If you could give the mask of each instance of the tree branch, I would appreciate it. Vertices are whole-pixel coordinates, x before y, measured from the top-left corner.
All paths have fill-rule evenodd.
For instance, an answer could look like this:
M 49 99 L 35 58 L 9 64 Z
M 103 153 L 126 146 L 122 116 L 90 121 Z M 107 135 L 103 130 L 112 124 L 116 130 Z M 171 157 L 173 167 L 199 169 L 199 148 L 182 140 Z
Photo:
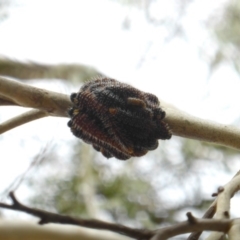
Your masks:
M 231 179 L 232 180 L 223 187 L 219 187 L 218 190 L 218 196 L 216 200 L 216 210 L 215 219 L 229 219 L 230 217 L 230 201 L 236 192 L 240 190 L 240 172 L 239 172 Z M 214 232 L 213 231 L 207 239 L 208 240 L 217 240 L 221 238 L 223 234 L 218 232 Z
M 39 224 L 55 223 L 66 224 L 81 226 L 88 228 L 103 230 L 107 230 L 136 239 L 149 240 L 147 239 L 156 240 L 164 240 L 177 235 L 197 231 L 201 231 L 205 230 L 210 231 L 218 231 L 227 233 L 233 224 L 233 226 L 239 225 L 239 220 L 219 219 L 198 219 L 194 217 L 191 213 L 187 213 L 188 220 L 174 225 L 157 230 L 153 231 L 131 228 L 124 226 L 119 224 L 109 223 L 103 221 L 92 219 L 88 220 L 49 212 L 46 211 L 28 207 L 20 203 L 16 198 L 12 192 L 10 192 L 10 197 L 12 200 L 12 205 L 0 203 L 0 207 L 17 211 L 21 211 L 40 218 Z
M 19 105 L 15 103 L 10 99 L 5 98 L 4 96 L 0 95 L 0 106 L 19 106 Z
M 206 212 L 203 216 L 203 218 L 212 218 L 215 214 L 217 209 L 217 213 L 215 217 L 219 219 L 227 219 L 230 217 L 228 211 L 229 213 L 230 205 L 230 200 L 239 189 L 240 187 L 240 171 L 238 171 L 235 175 L 224 187 L 220 187 L 218 188 L 218 192 L 213 194 L 213 196 L 218 196 L 210 206 Z M 188 238 L 188 240 L 198 240 L 202 232 L 195 232 L 191 234 L 190 234 Z M 218 232 L 211 234 L 208 239 L 220 239 L 223 234 Z
M 151 231 L 150 231 L 139 229 L 130 228 L 119 224 L 110 223 L 98 220 L 92 219 L 89 220 L 85 219 L 77 218 L 69 216 L 62 215 L 28 207 L 20 203 L 15 197 L 13 192 L 10 192 L 10 197 L 14 203 L 11 205 L 3 203 L 0 203 L 0 207 L 13 210 L 21 211 L 40 218 L 39 224 L 56 223 L 67 224 L 81 226 L 88 228 L 103 230 L 107 230 L 127 236 L 138 239 L 148 239 L 154 235 L 155 234 Z
M 173 107 L 169 107 L 166 103 L 162 105 L 166 113 L 166 117 L 163 121 L 167 122 L 174 135 L 183 137 L 193 139 L 210 142 L 217 144 L 222 145 L 240 150 L 240 129 L 233 126 L 229 126 L 211 121 L 195 117 L 180 110 Z
M 0 95 L 0 106 L 21 106 L 19 104 L 15 103 L 12 99 L 2 95 L 1 93 Z
M 3 240 L 82 240 L 80 239 L 87 240 L 129 240 L 129 238 L 124 236 L 107 231 L 101 231 L 83 228 L 72 226 L 68 226 L 64 227 L 60 225 L 51 225 L 43 227 L 36 224 L 37 223 L 26 221 L 17 221 L 12 219 L 8 220 L 1 219 L 0 224 L 0 239 Z
M 213 218 L 214 215 L 216 211 L 216 201 L 217 203 L 216 199 L 210 206 L 205 213 L 202 218 L 205 219 L 209 219 Z M 187 239 L 188 240 L 198 240 L 202 233 L 202 231 L 200 232 L 195 232 L 191 233 Z
M 77 81 L 81 82 L 80 80 L 84 81 L 92 78 L 93 76 L 102 75 L 100 72 L 91 67 L 83 65 L 77 64 L 59 64 L 55 65 L 51 64 L 42 64 L 34 62 L 21 62 L 16 60 L 5 58 L 0 58 L 0 75 L 9 76 L 15 78 L 24 80 L 37 79 L 62 79 L 66 81 Z
M 170 106 L 166 103 L 162 102 L 161 105 L 166 112 L 166 118 L 163 120 L 168 123 L 173 135 L 215 143 L 240 150 L 240 129 L 233 126 L 228 126 L 210 121 L 201 119 L 190 115 L 174 107 Z M 48 112 L 49 115 L 61 117 L 68 117 L 67 111 L 72 105 L 68 95 L 34 87 L 2 77 L 0 77 L 0 95 L 1 95 L 21 106 L 33 108 Z
M 35 110 L 35 109 L 26 112 L 20 115 L 6 121 L 0 124 L 0 134 L 1 134 L 14 128 L 32 121 L 48 116 L 48 113 L 40 110 Z
M 178 235 L 187 233 L 192 232 L 205 231 L 203 230 L 209 231 L 213 231 L 228 232 L 230 228 L 235 220 L 226 220 L 206 219 L 198 219 L 193 216 L 190 212 L 187 213 L 188 221 L 183 222 L 169 227 L 163 228 L 157 231 L 156 234 L 151 240 L 165 240 Z
M 239 228 L 240 224 L 240 219 L 236 219 L 233 224 L 228 233 L 229 239 L 230 240 L 239 240 L 240 232 L 240 226 Z
M 68 95 L 63 94 L 43 89 L 38 88 L 25 84 L 5 78 L 0 76 L 0 94 L 7 98 L 12 100 L 17 104 L 26 107 L 33 108 L 48 112 L 49 115 L 63 117 L 68 117 L 67 111 L 71 106 L 72 104 L 70 100 Z

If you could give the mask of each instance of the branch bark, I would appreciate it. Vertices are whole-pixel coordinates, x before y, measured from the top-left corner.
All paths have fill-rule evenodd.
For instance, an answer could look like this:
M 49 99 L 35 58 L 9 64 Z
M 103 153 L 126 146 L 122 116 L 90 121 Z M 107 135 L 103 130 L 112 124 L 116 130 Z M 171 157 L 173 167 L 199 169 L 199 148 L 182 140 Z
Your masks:
M 233 126 L 229 126 L 211 121 L 195 117 L 178 109 L 169 107 L 163 104 L 163 107 L 166 112 L 166 118 L 165 120 L 169 125 L 174 135 L 198 140 L 210 142 L 233 148 L 240 150 L 240 129 Z
M 38 88 L 16 81 L 5 78 L 0 76 L 0 94 L 9 99 L 10 99 L 18 105 L 25 107 L 33 108 L 48 112 L 49 115 L 61 117 L 68 117 L 67 111 L 71 106 L 72 104 L 70 100 L 68 95 L 63 94 L 43 89 Z
M 172 237 L 182 234 L 191 232 L 202 231 L 206 230 L 207 231 L 211 231 L 228 232 L 230 228 L 235 220 L 225 220 L 205 219 L 198 219 L 192 216 L 191 213 L 187 213 L 188 221 L 183 222 L 169 227 L 163 228 L 158 230 L 155 235 L 151 240 L 166 240 Z
M 236 192 L 240 190 L 240 172 L 238 172 L 231 181 L 224 186 L 225 187 L 220 187 L 218 190 L 218 196 L 216 200 L 216 208 L 215 219 L 221 219 L 221 220 L 230 218 L 230 201 Z M 220 239 L 223 235 L 223 234 L 218 232 L 214 232 L 210 234 L 210 236 L 205 240 L 216 240 Z M 236 236 L 236 232 L 237 228 L 234 228 L 234 230 L 231 230 L 231 234 L 229 235 Z
M 124 236 L 119 235 L 108 231 L 101 231 L 70 226 L 65 226 L 64 228 L 60 225 L 51 225 L 43 227 L 38 225 L 33 222 L 26 221 L 2 220 L 1 218 L 0 225 L 0 239 L 5 240 L 64 240 L 78 240 L 82 239 L 87 240 L 129 240 L 129 238 Z
M 217 197 L 207 210 L 203 217 L 204 218 L 212 218 L 215 214 L 215 218 L 220 219 L 226 219 L 230 218 L 229 209 L 230 211 L 230 200 L 234 195 L 240 188 L 240 171 L 238 171 L 235 175 L 224 187 L 220 187 L 218 188 L 218 192 L 213 194 L 213 196 L 217 196 Z M 206 239 L 211 240 L 215 239 L 218 240 L 222 238 L 223 234 L 219 232 L 215 232 L 210 234 L 210 236 Z M 188 238 L 188 240 L 198 240 L 202 232 L 193 232 Z M 232 229 L 230 235 L 234 235 L 235 236 L 236 231 Z
M 55 65 L 49 64 L 42 64 L 34 62 L 21 62 L 16 60 L 5 58 L 0 58 L 0 75 L 9 76 L 15 78 L 24 80 L 24 81 L 32 79 L 62 79 L 66 81 L 72 81 L 78 82 L 85 81 L 93 77 L 98 75 L 102 75 L 100 72 L 93 68 L 88 66 L 77 64 L 59 64 Z
M 26 112 L 20 115 L 6 121 L 0 124 L 0 134 L 1 134 L 14 128 L 27 123 L 31 121 L 32 121 L 48 116 L 48 113 L 44 111 L 34 109 Z

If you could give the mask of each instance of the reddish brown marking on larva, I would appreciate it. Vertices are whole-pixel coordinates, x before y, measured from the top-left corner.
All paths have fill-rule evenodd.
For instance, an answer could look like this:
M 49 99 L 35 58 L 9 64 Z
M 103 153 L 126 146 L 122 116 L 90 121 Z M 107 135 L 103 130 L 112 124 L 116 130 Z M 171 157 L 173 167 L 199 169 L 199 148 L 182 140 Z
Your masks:
M 158 145 L 158 139 L 171 139 L 171 132 L 168 126 L 163 120 L 165 116 L 165 112 L 160 108 L 158 99 L 155 95 L 143 92 L 129 85 L 117 81 L 113 79 L 105 78 L 102 78 L 89 82 L 83 85 L 78 93 L 73 93 L 70 98 L 73 104 L 73 108 L 68 111 L 71 118 L 68 125 L 75 136 L 92 145 L 96 150 L 101 152 L 106 158 L 115 157 L 122 160 L 126 160 L 133 156 L 143 156 L 150 150 L 156 149 Z
M 117 109 L 115 108 L 109 108 L 109 110 L 110 114 L 115 115 L 117 113 Z
M 127 103 L 131 105 L 138 106 L 144 108 L 146 108 L 146 105 L 144 101 L 140 99 L 136 98 L 131 98 L 130 96 L 127 100 Z

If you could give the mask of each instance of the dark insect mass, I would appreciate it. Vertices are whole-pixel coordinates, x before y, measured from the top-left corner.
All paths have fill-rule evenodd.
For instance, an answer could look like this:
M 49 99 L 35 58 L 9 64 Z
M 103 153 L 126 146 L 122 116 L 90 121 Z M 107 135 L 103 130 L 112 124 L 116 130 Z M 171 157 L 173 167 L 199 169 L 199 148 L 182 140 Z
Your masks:
M 93 148 L 100 152 L 107 158 L 115 157 L 122 160 L 126 160 L 133 156 L 143 156 L 150 150 L 155 150 L 158 146 L 158 139 L 171 139 L 171 132 L 168 126 L 163 120 L 165 116 L 165 112 L 160 108 L 158 98 L 152 94 L 143 92 L 129 85 L 117 81 L 113 79 L 105 78 L 101 78 L 89 82 L 83 85 L 79 92 L 71 94 L 70 98 L 74 106 L 69 111 L 69 115 L 72 119 L 67 123 L 73 134 L 87 143 L 92 144 Z

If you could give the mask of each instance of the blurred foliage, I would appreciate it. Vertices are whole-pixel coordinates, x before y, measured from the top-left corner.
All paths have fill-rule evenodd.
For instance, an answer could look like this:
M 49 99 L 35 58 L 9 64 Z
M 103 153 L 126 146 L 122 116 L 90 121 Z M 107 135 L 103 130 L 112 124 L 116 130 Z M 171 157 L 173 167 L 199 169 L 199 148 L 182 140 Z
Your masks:
M 239 74 L 240 72 L 240 2 L 236 0 L 230 0 L 225 3 L 225 5 L 222 10 L 222 11 L 215 13 L 210 19 L 208 24 L 213 31 L 215 38 L 217 41 L 216 49 L 213 56 L 210 60 L 211 67 L 212 69 L 216 68 L 220 64 L 226 62 L 232 65 Z
M 174 144 L 178 144 L 176 157 L 172 156 L 172 149 L 160 149 L 151 153 L 145 158 L 137 158 L 127 161 L 121 161 L 114 159 L 107 160 L 89 146 L 79 141 L 75 142 L 72 147 L 73 150 L 71 156 L 55 156 L 51 153 L 50 158 L 46 157 L 43 165 L 39 169 L 39 173 L 29 176 L 28 183 L 30 187 L 33 191 L 33 195 L 30 199 L 31 203 L 38 207 L 65 214 L 75 215 L 88 218 L 103 218 L 124 224 L 130 224 L 137 227 L 155 228 L 160 224 L 173 223 L 188 211 L 195 211 L 200 212 L 200 217 L 213 200 L 210 193 L 207 196 L 201 184 L 201 179 L 206 171 L 212 168 L 217 170 L 218 172 L 226 169 L 225 162 L 227 155 L 222 149 L 215 149 L 210 145 L 196 141 L 190 140 L 184 140 L 176 139 Z
M 127 173 L 131 167 L 131 162 L 125 162 L 123 167 L 113 170 L 105 158 L 103 162 L 98 159 L 100 154 L 93 152 L 89 145 L 78 143 L 73 146 L 74 152 L 65 164 L 65 174 L 61 175 L 62 166 L 59 168 L 55 165 L 56 174 L 52 174 L 43 178 L 39 182 L 39 177 L 30 176 L 28 183 L 31 188 L 34 189 L 34 195 L 31 199 L 32 203 L 39 207 L 46 209 L 56 210 L 61 213 L 67 214 L 78 215 L 82 217 L 96 217 L 100 215 L 106 216 L 117 222 L 130 222 L 137 219 L 140 220 L 139 224 L 144 225 L 151 225 L 150 219 L 154 219 L 155 222 L 163 220 L 158 218 L 153 214 L 156 212 L 155 208 L 157 197 L 157 193 L 151 185 L 151 183 L 140 177 L 138 178 L 131 174 Z M 52 160 L 48 167 L 52 168 Z M 56 159 L 56 162 L 61 161 L 61 159 Z M 51 186 L 49 189 L 47 186 Z
M 42 64 L 31 62 L 23 62 L 2 58 L 0 61 L 0 75 L 3 75 L 12 77 L 23 80 L 40 79 L 60 79 L 68 81 L 77 83 L 86 81 L 96 76 L 102 75 L 100 72 L 91 67 L 86 66 L 78 64 L 62 64 L 52 65 Z

